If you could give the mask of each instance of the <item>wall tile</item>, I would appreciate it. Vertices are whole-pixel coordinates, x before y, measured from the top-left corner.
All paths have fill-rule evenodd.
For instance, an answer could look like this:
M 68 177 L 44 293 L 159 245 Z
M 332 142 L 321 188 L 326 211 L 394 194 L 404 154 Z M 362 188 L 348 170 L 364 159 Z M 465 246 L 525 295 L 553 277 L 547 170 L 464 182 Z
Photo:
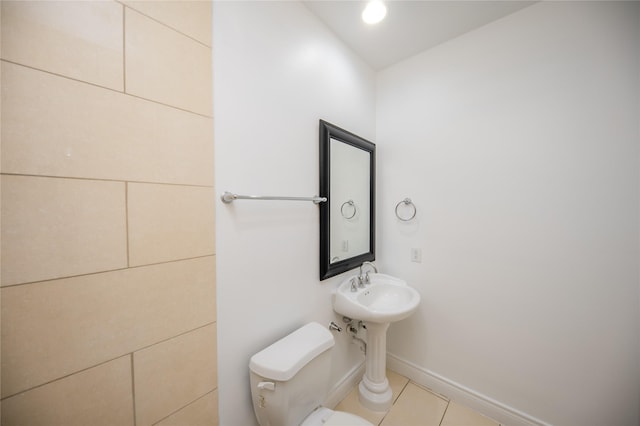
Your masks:
M 26 425 L 33 426 L 49 426 L 53 425 L 78 426 L 111 426 L 116 425 L 120 426 L 133 425 L 133 408 L 131 366 L 131 356 L 125 356 L 98 366 L 31 390 L 2 401 L 2 426 Z
M 215 257 L 203 258 L 25 285 L 3 288 L 1 297 L 2 345 L 2 396 L 8 396 L 122 355 L 215 321 Z
M 2 4 L 0 4 L 0 23 L 1 25 L 2 21 Z M 1 28 L 0 29 L 0 48 L 2 45 L 2 28 Z M 0 51 L 0 59 L 2 58 L 2 54 Z M 0 27 L 2 26 L 0 25 Z
M 212 114 L 212 102 L 211 49 L 131 9 L 125 8 L 125 60 L 126 92 L 148 99 L 209 116 Z
M 1 5 L 2 9 L 2 45 L 1 54 L 4 59 L 117 90 L 123 90 L 123 6 L 114 2 L 99 1 L 85 2 L 43 1 L 2 1 Z
M 35 174 L 42 175 L 205 185 L 213 185 L 213 140 L 212 119 L 79 82 L 12 64 L 2 62 L 2 169 L 4 173 Z
M 150 425 L 162 419 L 190 402 L 214 389 L 217 381 L 216 326 L 212 324 L 134 353 L 134 378 L 136 397 L 136 425 L 141 426 Z
M 156 424 L 156 426 L 218 426 L 218 391 L 215 390 L 210 393 L 197 400 L 170 416 Z
M 0 130 L 2 181 L 2 285 L 0 292 L 2 407 L 2 425 L 133 425 L 132 356 L 121 356 L 136 351 L 142 421 L 146 418 L 184 424 L 217 424 L 216 358 L 215 325 L 216 316 L 214 239 L 213 148 L 211 84 L 211 2 L 126 2 L 153 20 L 117 2 L 0 2 L 0 70 L 2 117 Z M 140 264 L 196 256 L 200 258 L 127 268 L 127 188 L 132 190 L 133 259 Z M 137 218 L 165 227 L 158 232 L 138 222 Z M 149 182 L 185 186 L 149 185 L 110 181 Z M 125 47 L 128 73 L 125 80 Z M 125 23 L 129 38 L 123 39 Z
M 131 265 L 140 265 L 213 254 L 215 249 L 214 192 L 212 188 L 180 186 L 174 185 L 142 184 L 128 183 L 129 251 Z
M 123 268 L 127 266 L 126 241 L 125 183 L 71 179 L 13 176 L 4 176 L 2 180 L 2 229 L 1 233 L 2 263 L 2 285 L 8 285 Z
M 143 0 L 145 1 L 129 0 L 125 0 L 124 4 L 176 30 L 201 42 L 208 46 L 211 46 L 212 36 L 212 6 L 211 1 L 183 1 L 179 2 L 171 1 Z

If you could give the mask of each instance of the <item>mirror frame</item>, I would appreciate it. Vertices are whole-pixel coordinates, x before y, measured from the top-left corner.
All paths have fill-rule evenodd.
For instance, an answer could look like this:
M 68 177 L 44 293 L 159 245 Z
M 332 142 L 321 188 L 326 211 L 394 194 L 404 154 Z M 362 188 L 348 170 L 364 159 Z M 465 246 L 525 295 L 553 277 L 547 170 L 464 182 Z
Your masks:
M 327 202 L 320 203 L 320 281 L 360 266 L 365 261 L 375 261 L 375 180 L 376 148 L 375 144 L 323 120 L 319 121 L 319 144 L 320 182 L 319 193 L 321 197 L 327 197 Z M 369 252 L 333 263 L 330 262 L 330 208 L 331 196 L 330 192 L 331 174 L 331 157 L 330 144 L 331 138 L 365 151 L 370 154 L 369 196 L 370 204 L 369 209 L 370 213 L 369 224 Z

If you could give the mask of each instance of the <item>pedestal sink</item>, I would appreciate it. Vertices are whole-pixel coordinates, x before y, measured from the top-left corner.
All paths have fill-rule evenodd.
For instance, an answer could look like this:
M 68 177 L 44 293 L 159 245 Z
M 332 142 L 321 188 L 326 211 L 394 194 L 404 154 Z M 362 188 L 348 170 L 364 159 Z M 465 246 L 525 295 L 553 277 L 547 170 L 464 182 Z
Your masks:
M 365 359 L 365 374 L 359 385 L 359 394 L 361 403 L 367 408 L 376 411 L 383 411 L 388 409 L 392 402 L 392 392 L 386 377 L 386 333 L 390 323 L 404 319 L 413 313 L 418 307 L 420 300 L 420 294 L 403 280 L 388 275 L 376 273 L 369 275 L 369 283 L 362 287 L 358 286 L 358 276 L 352 276 L 341 283 L 333 295 L 333 307 L 336 312 L 349 318 L 361 320 L 365 323 L 367 330 L 367 349 Z

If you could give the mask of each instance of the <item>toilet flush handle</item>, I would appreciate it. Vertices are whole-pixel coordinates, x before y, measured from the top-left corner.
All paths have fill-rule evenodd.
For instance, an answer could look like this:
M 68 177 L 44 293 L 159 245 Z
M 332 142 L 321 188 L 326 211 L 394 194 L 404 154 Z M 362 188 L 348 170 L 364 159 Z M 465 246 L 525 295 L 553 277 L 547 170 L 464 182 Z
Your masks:
M 263 390 L 267 390 L 274 391 L 275 389 L 275 383 L 273 382 L 259 382 L 257 386 L 257 388 Z

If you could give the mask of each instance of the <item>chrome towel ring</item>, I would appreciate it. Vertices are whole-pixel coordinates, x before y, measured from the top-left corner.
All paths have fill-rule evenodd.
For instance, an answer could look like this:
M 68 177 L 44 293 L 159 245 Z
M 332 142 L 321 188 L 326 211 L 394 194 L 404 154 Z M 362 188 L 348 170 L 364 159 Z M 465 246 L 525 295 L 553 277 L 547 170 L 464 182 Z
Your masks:
M 405 198 L 405 199 L 401 201 L 396 205 L 395 209 L 395 213 L 399 220 L 407 222 L 412 220 L 413 218 L 414 219 L 417 213 L 417 209 L 415 205 L 411 200 L 410 198 Z M 413 210 L 412 216 L 408 217 L 402 217 L 399 212 L 399 207 L 403 204 L 406 206 L 410 206 Z
M 356 214 L 357 209 L 353 200 L 349 200 L 347 201 L 341 205 L 341 215 L 346 219 L 352 219 Z M 344 209 L 346 205 L 350 205 L 354 212 L 350 215 L 346 215 Z

